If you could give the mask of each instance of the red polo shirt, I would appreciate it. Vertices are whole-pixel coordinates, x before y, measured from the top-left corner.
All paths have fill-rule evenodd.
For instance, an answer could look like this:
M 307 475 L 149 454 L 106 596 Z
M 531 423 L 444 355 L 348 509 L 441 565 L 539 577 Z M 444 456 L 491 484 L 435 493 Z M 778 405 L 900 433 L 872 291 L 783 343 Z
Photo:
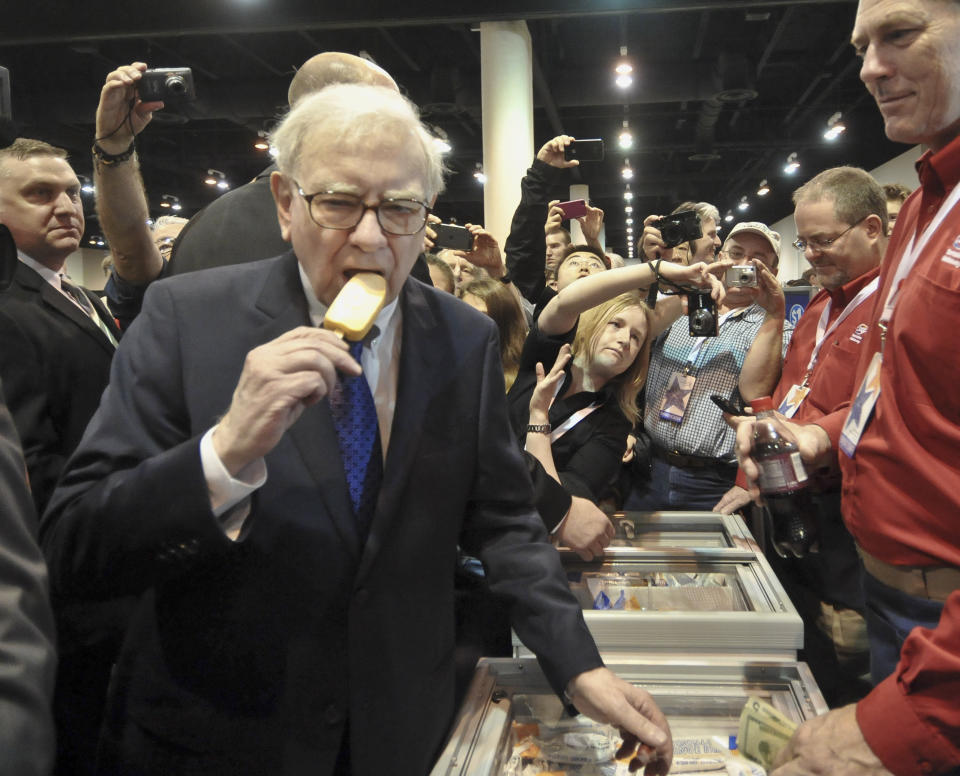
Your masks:
M 960 357 L 956 354 L 960 328 L 960 208 L 958 204 L 936 229 L 901 286 L 901 292 L 887 333 L 880 376 L 880 397 L 852 459 L 838 451 L 843 480 L 843 513 L 847 526 L 859 544 L 876 557 L 890 564 L 960 566 Z M 895 774 L 932 773 L 960 764 L 960 591 L 951 594 L 936 630 L 914 629 L 904 644 L 896 671 L 858 704 L 857 719 L 870 747 Z M 924 230 L 960 179 L 960 137 L 936 154 L 925 153 L 918 165 L 922 188 L 909 198 L 902 209 L 881 270 L 880 286 L 874 298 L 873 321 L 879 320 L 892 281 L 911 238 Z M 880 329 L 873 323 L 863 340 L 855 383 L 858 387 L 874 353 L 880 350 Z M 846 412 L 842 409 L 817 421 L 830 435 L 836 450 Z

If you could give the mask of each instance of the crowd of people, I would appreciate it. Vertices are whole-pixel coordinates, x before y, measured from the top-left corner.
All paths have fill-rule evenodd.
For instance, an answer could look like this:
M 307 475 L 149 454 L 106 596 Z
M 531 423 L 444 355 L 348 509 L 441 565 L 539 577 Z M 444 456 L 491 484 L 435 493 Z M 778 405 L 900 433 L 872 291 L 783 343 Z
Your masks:
M 291 81 L 288 113 L 271 134 L 275 164 L 191 218 L 151 224 L 135 142 L 163 105 L 137 99 L 145 62 L 120 66 L 106 77 L 97 111 L 93 153 L 98 217 L 110 247 L 109 279 L 101 297 L 63 274 L 85 228 L 79 181 L 63 149 L 25 137 L 0 150 L 0 232 L 6 286 L 0 293 L 0 492 L 0 772 L 22 774 L 374 774 L 388 751 L 393 773 L 426 774 L 442 743 L 476 656 L 508 653 L 510 626 L 537 655 L 549 684 L 573 711 L 618 726 L 650 774 L 670 771 L 671 727 L 650 695 L 607 670 L 566 582 L 556 545 L 596 559 L 615 537 L 612 510 L 706 510 L 747 515 L 763 543 L 770 519 L 757 489 L 750 413 L 721 411 L 771 395 L 808 465 L 820 536 L 819 551 L 797 559 L 763 548 L 804 622 L 804 658 L 834 711 L 803 725 L 779 757 L 775 773 L 960 773 L 960 548 L 955 529 L 960 421 L 947 335 L 958 310 L 960 251 L 960 5 L 954 0 L 860 0 L 852 39 L 891 140 L 925 144 L 918 192 L 880 184 L 863 170 L 845 166 L 821 171 L 793 193 L 797 241 L 817 290 L 796 326 L 786 320 L 779 233 L 760 222 L 739 222 L 723 235 L 716 206 L 692 198 L 670 214 L 690 214 L 699 234 L 674 244 L 651 213 L 637 245 L 643 261 L 627 265 L 602 244 L 603 211 L 587 202 L 574 244 L 561 201 L 569 180 L 568 134 L 545 141 L 520 183 L 520 199 L 503 247 L 482 225 L 467 223 L 469 248 L 440 248 L 434 207 L 443 191 L 443 165 L 428 130 L 388 73 L 364 59 L 330 51 L 307 60 Z M 386 291 L 368 334 L 350 342 L 322 325 L 341 288 L 362 272 L 380 275 Z M 689 314 L 700 303 L 713 310 L 712 331 Z M 732 268 L 749 269 L 755 283 L 729 281 Z

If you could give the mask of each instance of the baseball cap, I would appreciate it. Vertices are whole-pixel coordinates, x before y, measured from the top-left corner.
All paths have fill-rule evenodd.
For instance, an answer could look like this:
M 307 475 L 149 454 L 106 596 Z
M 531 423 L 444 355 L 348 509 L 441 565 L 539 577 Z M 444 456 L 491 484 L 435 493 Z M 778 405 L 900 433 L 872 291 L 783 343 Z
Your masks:
M 781 237 L 779 233 L 770 229 L 767 225 L 760 222 L 740 222 L 734 226 L 727 236 L 727 240 L 740 233 L 750 233 L 758 235 L 762 237 L 769 243 L 778 259 L 780 258 L 781 252 L 780 248 L 781 244 Z

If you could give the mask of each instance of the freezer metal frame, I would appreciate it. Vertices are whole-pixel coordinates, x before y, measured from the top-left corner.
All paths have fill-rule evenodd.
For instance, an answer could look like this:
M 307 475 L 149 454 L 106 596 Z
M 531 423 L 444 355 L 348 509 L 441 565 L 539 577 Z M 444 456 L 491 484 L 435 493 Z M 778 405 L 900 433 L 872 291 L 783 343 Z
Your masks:
M 739 715 L 749 695 L 759 696 L 798 723 L 827 712 L 828 708 L 806 664 L 783 660 L 746 662 L 730 658 L 696 659 L 691 660 L 638 658 L 634 656 L 618 662 L 608 662 L 608 666 L 623 679 L 642 686 L 649 691 L 670 722 L 674 738 L 736 734 Z M 431 776 L 494 776 L 499 773 L 510 753 L 509 737 L 512 718 L 512 699 L 515 694 L 554 694 L 533 657 L 517 659 L 481 659 L 444 749 L 431 772 Z

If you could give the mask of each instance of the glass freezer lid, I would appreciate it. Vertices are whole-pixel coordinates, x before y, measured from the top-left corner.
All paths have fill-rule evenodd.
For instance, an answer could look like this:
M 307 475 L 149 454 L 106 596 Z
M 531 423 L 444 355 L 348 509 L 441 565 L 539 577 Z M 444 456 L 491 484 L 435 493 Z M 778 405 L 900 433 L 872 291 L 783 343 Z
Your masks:
M 431 776 L 537 773 L 536 761 L 553 766 L 550 756 L 555 754 L 554 744 L 563 733 L 572 729 L 583 735 L 593 735 L 594 752 L 610 753 L 603 736 L 611 736 L 610 729 L 580 717 L 575 720 L 564 714 L 562 703 L 550 690 L 533 658 L 515 659 L 482 659 L 446 747 Z M 618 675 L 647 689 L 669 720 L 677 752 L 691 742 L 723 751 L 737 733 L 740 714 L 749 695 L 761 698 L 798 723 L 828 710 L 805 664 L 791 662 L 757 663 L 710 661 L 687 664 L 663 661 L 659 664 L 608 664 Z M 609 758 L 605 769 L 599 761 L 573 773 L 613 773 Z M 534 760 L 531 753 L 539 751 L 540 760 Z
M 610 546 L 635 548 L 728 549 L 757 549 L 754 540 L 740 516 L 706 512 L 668 512 L 625 512 L 612 514 L 611 518 L 617 532 Z
M 585 611 L 693 612 L 780 611 L 779 602 L 773 600 L 764 588 L 766 574 L 755 561 L 687 560 L 673 558 L 665 560 L 608 559 L 598 567 L 567 565 L 567 576 L 572 591 Z

